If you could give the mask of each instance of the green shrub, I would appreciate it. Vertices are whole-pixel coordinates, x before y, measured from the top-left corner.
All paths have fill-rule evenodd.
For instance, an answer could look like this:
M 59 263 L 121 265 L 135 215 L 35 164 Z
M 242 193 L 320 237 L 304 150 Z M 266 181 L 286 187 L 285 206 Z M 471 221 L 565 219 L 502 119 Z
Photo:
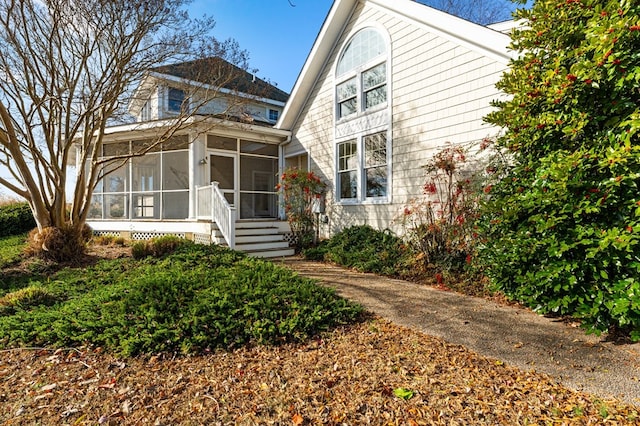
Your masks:
M 234 251 L 215 246 L 184 244 L 176 248 L 175 252 L 161 258 L 150 257 L 137 261 L 129 259 L 102 262 L 81 272 L 69 268 L 59 273 L 45 287 L 62 302 L 48 308 L 36 307 L 0 317 L 0 344 L 9 345 L 17 344 L 66 346 L 90 343 L 127 355 L 157 352 L 193 353 L 220 347 L 227 348 L 250 343 L 272 344 L 303 340 L 331 327 L 356 320 L 362 309 L 337 296 L 333 290 L 321 287 L 269 262 L 247 257 Z
M 367 225 L 349 227 L 323 243 L 321 250 L 325 250 L 324 259 L 331 262 L 365 272 L 370 272 L 391 275 L 397 275 L 402 266 L 406 252 L 402 239 L 392 234 L 390 230 L 378 231 Z
M 26 202 L 18 202 L 1 206 L 0 207 L 0 237 L 21 234 L 28 232 L 36 226 L 36 224 L 29 206 Z
M 132 247 L 132 255 L 134 259 L 141 259 L 149 256 L 156 257 L 160 257 L 173 252 L 182 245 L 189 244 L 189 241 L 172 235 L 168 235 L 148 240 L 135 242 Z
M 490 188 L 490 199 L 485 208 L 482 224 L 486 240 L 478 258 L 485 260 L 487 274 L 497 288 L 543 313 L 552 312 L 578 317 L 590 331 L 625 330 L 635 340 L 640 340 L 640 152 L 640 90 L 640 27 L 636 19 L 640 14 L 640 3 L 609 0 L 552 1 L 541 0 L 516 15 L 525 23 L 512 33 L 512 46 L 517 55 L 497 86 L 506 94 L 486 120 L 506 130 L 497 142 L 500 147 L 511 155 L 511 168 L 506 176 Z

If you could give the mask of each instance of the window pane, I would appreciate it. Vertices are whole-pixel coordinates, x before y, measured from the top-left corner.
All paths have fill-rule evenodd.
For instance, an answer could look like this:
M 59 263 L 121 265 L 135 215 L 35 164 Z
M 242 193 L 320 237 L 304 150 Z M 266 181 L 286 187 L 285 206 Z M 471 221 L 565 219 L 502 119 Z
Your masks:
M 153 193 L 149 194 L 133 194 L 133 218 L 159 219 L 159 204 L 158 202 L 160 195 L 159 193 Z
M 163 193 L 163 219 L 184 219 L 188 218 L 189 212 L 189 195 L 188 191 L 182 191 L 178 192 L 167 192 Z
M 355 170 L 357 167 L 357 145 L 355 140 L 339 144 L 339 153 L 338 170 L 340 171 Z
M 132 141 L 132 153 L 149 152 L 159 152 L 161 148 L 161 144 L 156 140 L 148 139 L 150 140 Z
M 275 192 L 276 179 L 278 171 L 278 163 L 277 159 L 262 158 L 247 156 L 241 156 L 240 161 L 240 191 L 260 191 Z
M 380 104 L 386 103 L 387 97 L 386 86 L 382 86 L 365 93 L 365 109 L 368 109 Z
M 160 190 L 160 153 L 156 153 L 154 154 L 148 154 L 141 157 L 132 158 L 132 191 L 151 191 Z
M 106 218 L 111 219 L 126 219 L 128 215 L 127 212 L 127 205 L 128 197 L 125 195 L 105 195 Z
M 355 98 L 348 100 L 339 104 L 339 118 L 345 117 L 354 113 L 357 112 L 357 101 Z
M 106 177 L 102 178 L 104 187 L 103 188 L 104 192 L 124 192 L 129 190 L 128 181 L 129 164 L 127 164 L 114 170 L 114 168 L 122 163 L 118 161 L 112 164 L 107 164 L 104 169 Z
M 382 197 L 386 196 L 387 192 L 387 170 L 386 166 L 380 167 L 370 168 L 366 170 L 366 197 Z
M 164 151 L 188 149 L 189 143 L 189 139 L 188 135 L 180 135 L 176 136 L 173 136 L 166 141 L 162 144 L 162 148 Z
M 163 169 L 163 183 L 162 190 L 169 190 L 188 189 L 189 185 L 188 152 L 183 151 L 179 152 L 169 152 L 163 153 L 162 161 Z
M 208 148 L 226 150 L 237 151 L 237 138 L 231 138 L 214 135 L 207 135 L 207 144 Z
M 258 142 L 249 141 L 241 140 L 241 146 L 240 151 L 243 153 L 248 153 L 258 155 L 262 155 L 276 157 L 278 156 L 278 145 L 266 144 Z
M 362 77 L 363 90 L 367 90 L 383 84 L 386 82 L 386 63 L 383 63 L 367 71 L 363 72 Z
M 348 172 L 343 172 L 339 173 L 339 177 L 340 199 L 353 199 L 357 198 L 357 171 L 350 171 Z
M 129 154 L 129 141 L 125 142 L 121 142 L 105 144 L 103 146 L 103 156 L 107 157 L 110 156 L 124 155 Z
M 91 200 L 91 204 L 89 208 L 88 219 L 102 219 L 103 199 L 102 195 L 93 195 Z
M 366 197 L 383 197 L 387 195 L 387 139 L 386 132 L 382 132 L 364 137 L 365 170 L 366 186 L 365 191 Z
M 356 79 L 352 77 L 352 79 L 338 85 L 337 88 L 337 97 L 339 102 L 347 99 L 355 97 L 357 92 Z
M 369 167 L 383 165 L 387 163 L 386 144 L 386 133 L 379 133 L 367 136 L 364 138 L 365 148 L 365 167 Z
M 183 104 L 185 98 L 185 94 L 183 90 L 172 88 L 170 88 L 168 98 L 168 110 L 174 112 L 179 112 L 182 110 Z
M 338 76 L 342 75 L 351 70 L 352 70 L 374 58 L 385 53 L 386 47 L 384 40 L 380 34 L 374 28 L 368 28 L 360 31 L 349 41 L 341 56 L 337 67 L 336 74 Z

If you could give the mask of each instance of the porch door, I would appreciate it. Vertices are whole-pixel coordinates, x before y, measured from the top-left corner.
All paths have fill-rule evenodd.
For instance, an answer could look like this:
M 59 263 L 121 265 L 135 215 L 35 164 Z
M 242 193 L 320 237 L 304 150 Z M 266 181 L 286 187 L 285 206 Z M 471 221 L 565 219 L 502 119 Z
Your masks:
M 212 182 L 217 181 L 220 189 L 229 204 L 232 206 L 236 206 L 236 183 L 237 175 L 236 171 L 237 167 L 237 154 L 231 153 L 218 153 L 210 155 L 210 177 Z

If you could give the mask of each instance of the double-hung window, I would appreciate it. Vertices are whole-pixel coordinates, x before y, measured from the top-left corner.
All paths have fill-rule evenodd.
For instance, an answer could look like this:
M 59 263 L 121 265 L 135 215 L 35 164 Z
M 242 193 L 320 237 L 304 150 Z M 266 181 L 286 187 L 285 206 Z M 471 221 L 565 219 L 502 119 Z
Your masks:
M 387 131 L 382 131 L 357 137 L 337 144 L 337 189 L 340 201 L 347 202 L 352 202 L 380 200 L 385 200 L 388 193 L 388 156 Z

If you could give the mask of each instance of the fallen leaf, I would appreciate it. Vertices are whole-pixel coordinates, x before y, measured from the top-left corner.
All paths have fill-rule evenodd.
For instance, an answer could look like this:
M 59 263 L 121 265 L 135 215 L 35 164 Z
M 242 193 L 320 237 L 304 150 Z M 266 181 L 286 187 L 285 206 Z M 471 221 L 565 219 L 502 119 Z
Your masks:
M 414 392 L 408 389 L 404 388 L 397 388 L 393 390 L 394 395 L 402 399 L 407 400 L 411 399 L 414 395 Z
M 300 425 L 304 422 L 304 418 L 300 415 L 296 413 L 292 417 L 292 421 L 295 426 L 299 426 Z

